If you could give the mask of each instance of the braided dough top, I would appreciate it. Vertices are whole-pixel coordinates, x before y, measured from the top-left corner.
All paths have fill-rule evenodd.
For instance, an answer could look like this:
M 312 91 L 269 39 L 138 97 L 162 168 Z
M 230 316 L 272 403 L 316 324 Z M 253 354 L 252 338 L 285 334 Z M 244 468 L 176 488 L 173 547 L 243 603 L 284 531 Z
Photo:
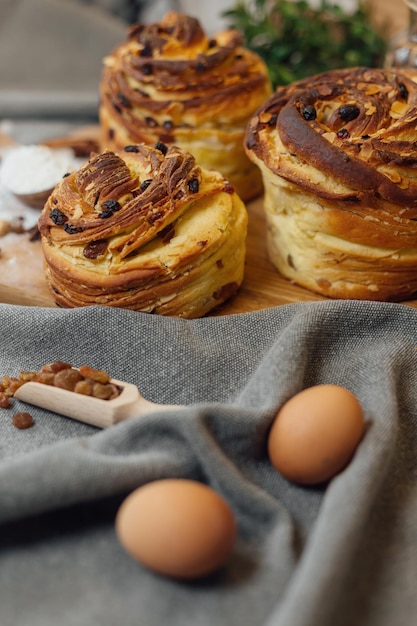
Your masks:
M 321 198 L 345 203 L 347 209 L 357 210 L 359 205 L 394 211 L 409 219 L 417 218 L 417 83 L 417 72 L 401 72 L 363 68 L 355 68 L 329 72 L 282 87 L 258 109 L 248 128 L 245 142 L 248 156 L 257 163 L 262 162 L 267 169 Z
M 242 46 L 242 36 L 235 30 L 224 31 L 211 38 L 206 35 L 197 19 L 171 11 L 158 23 L 148 25 L 138 24 L 130 29 L 127 40 L 119 45 L 105 60 L 101 84 L 101 106 L 111 108 L 123 118 L 123 125 L 128 128 L 137 141 L 147 141 L 146 132 L 153 137 L 157 126 L 162 141 L 170 143 L 174 140 L 175 128 L 183 126 L 236 127 L 243 121 L 247 121 L 253 112 L 271 92 L 270 84 L 264 62 L 256 54 Z

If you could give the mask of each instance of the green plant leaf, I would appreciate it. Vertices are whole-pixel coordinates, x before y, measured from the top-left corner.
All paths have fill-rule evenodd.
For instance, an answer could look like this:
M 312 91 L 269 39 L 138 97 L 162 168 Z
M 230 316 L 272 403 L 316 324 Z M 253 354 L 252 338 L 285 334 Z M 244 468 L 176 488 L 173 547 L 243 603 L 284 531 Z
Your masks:
M 256 52 L 265 61 L 274 87 L 327 70 L 361 65 L 369 67 L 381 67 L 388 47 L 388 40 L 384 33 L 373 26 L 368 9 L 361 2 L 353 12 L 347 12 L 343 7 L 329 0 L 322 0 L 318 8 L 314 8 L 305 0 L 237 0 L 236 5 L 231 9 L 223 13 L 230 27 L 241 31 L 246 46 Z

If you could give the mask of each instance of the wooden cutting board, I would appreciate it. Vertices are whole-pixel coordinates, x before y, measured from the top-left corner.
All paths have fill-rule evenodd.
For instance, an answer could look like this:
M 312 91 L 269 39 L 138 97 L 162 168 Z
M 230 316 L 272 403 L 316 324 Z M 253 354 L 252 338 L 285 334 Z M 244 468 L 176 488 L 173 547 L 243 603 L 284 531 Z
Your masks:
M 263 215 L 262 198 L 248 205 L 249 222 L 245 279 L 239 293 L 220 309 L 216 314 L 240 313 L 298 301 L 321 300 L 319 296 L 292 284 L 280 276 L 268 260 L 266 254 L 264 239 L 265 224 Z M 12 304 L 54 307 L 55 305 L 43 275 L 43 261 L 40 241 L 30 242 L 26 235 L 15 235 L 12 239 L 0 240 L 0 247 L 2 251 L 0 258 L 0 302 Z
M 268 259 L 265 244 L 265 223 L 262 198 L 248 205 L 249 220 L 245 277 L 244 282 L 238 294 L 216 311 L 213 315 L 225 315 L 243 313 L 291 303 L 324 300 L 324 298 L 292 283 L 280 276 Z M 35 306 L 54 307 L 55 305 L 43 275 L 43 261 L 40 242 L 29 242 L 25 235 L 16 235 L 12 244 L 8 246 L 0 258 L 0 302 L 26 306 Z M 417 299 L 402 303 L 417 308 Z
M 260 198 L 248 205 L 249 222 L 248 229 L 246 265 L 244 283 L 236 295 L 211 315 L 226 315 L 243 313 L 296 302 L 320 301 L 326 298 L 291 283 L 279 274 L 267 257 L 265 239 L 265 220 L 263 210 L 263 199 Z M 47 286 L 43 272 L 43 259 L 40 241 L 31 242 L 27 235 L 8 235 L 0 238 L 0 302 L 14 305 L 52 307 L 56 306 Z M 94 138 L 94 131 L 90 128 L 83 131 L 75 133 L 70 137 L 70 144 L 76 139 Z M 417 309 L 417 299 L 403 303 Z

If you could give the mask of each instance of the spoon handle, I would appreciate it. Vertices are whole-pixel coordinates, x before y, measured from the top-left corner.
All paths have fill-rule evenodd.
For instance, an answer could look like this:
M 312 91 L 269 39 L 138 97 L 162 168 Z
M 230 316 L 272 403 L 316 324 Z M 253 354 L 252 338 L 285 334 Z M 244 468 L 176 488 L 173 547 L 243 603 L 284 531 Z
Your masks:
M 113 425 L 120 421 L 134 417 L 140 416 L 153 411 L 167 410 L 180 407 L 173 405 L 162 405 L 146 400 L 135 385 L 117 380 L 112 378 L 111 382 L 123 389 L 115 399 L 105 400 L 85 395 L 57 387 L 37 382 L 27 382 L 17 389 L 14 395 L 17 399 L 29 404 L 40 407 L 61 415 L 101 428 L 105 428 Z

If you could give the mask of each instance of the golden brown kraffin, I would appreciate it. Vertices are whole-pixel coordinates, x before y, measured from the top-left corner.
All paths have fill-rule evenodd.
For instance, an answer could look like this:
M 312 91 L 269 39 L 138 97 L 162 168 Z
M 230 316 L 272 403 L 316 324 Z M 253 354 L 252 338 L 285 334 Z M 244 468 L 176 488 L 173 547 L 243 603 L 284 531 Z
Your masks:
M 64 178 L 56 187 L 42 211 L 39 222 L 47 279 L 58 306 L 75 307 L 90 305 L 106 305 L 165 315 L 192 318 L 203 316 L 235 293 L 243 280 L 247 223 L 246 208 L 232 187 L 220 173 L 201 169 L 192 156 L 176 147 L 168 148 L 161 143 L 156 149 L 143 144 L 127 146 L 120 154 L 110 151 L 92 155 L 88 163 Z
M 206 35 L 197 19 L 170 11 L 159 23 L 148 25 L 137 24 L 130 29 L 127 40 L 121 44 L 105 59 L 100 88 L 101 94 L 99 112 L 103 146 L 118 151 L 128 144 L 144 142 L 151 145 L 159 141 L 177 145 L 193 154 L 202 168 L 219 170 L 234 185 L 238 194 L 245 202 L 262 192 L 262 181 L 259 171 L 246 156 L 243 145 L 245 129 L 252 114 L 272 92 L 265 64 L 257 55 L 243 47 L 241 35 L 232 30 L 223 32 L 211 38 Z
M 311 290 L 329 297 L 397 301 L 412 297 L 417 291 L 417 87 L 417 74 L 365 68 L 355 68 L 326 73 L 279 89 L 258 111 L 249 124 L 246 139 L 247 154 L 262 170 L 265 189 L 268 253 L 276 268 L 287 278 Z

